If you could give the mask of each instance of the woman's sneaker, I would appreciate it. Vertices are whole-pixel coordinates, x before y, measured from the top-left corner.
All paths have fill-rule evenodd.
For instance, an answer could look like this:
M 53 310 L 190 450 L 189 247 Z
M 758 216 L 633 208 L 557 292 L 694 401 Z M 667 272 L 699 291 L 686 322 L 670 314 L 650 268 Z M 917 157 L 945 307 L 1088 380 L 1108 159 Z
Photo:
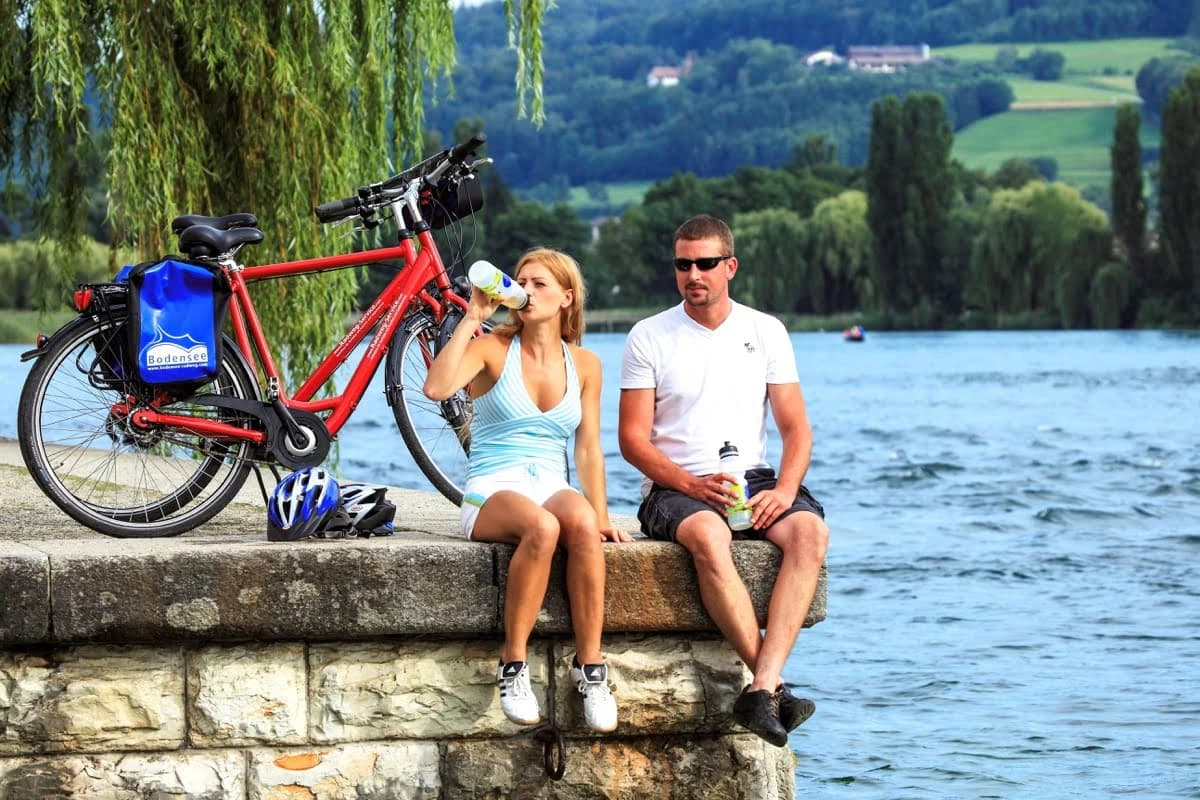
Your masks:
M 500 690 L 501 706 L 504 713 L 509 720 L 520 725 L 536 725 L 540 720 L 540 713 L 536 697 L 532 690 L 528 665 L 523 661 L 501 663 L 498 669 L 497 678 Z
M 606 733 L 615 730 L 617 726 L 617 709 L 615 700 L 607 681 L 607 668 L 605 664 L 595 664 L 579 665 L 577 660 L 573 660 L 570 672 L 571 679 L 576 683 L 578 690 L 583 696 L 584 716 L 588 726 L 593 732 Z

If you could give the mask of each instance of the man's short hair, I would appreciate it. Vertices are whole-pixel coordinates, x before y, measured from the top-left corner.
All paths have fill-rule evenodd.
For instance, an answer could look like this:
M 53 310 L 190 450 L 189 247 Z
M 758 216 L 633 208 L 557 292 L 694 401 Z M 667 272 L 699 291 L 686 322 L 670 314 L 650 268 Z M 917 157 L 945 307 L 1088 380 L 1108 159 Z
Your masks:
M 722 220 L 707 214 L 700 214 L 687 220 L 676 230 L 673 240 L 673 245 L 681 240 L 693 241 L 712 238 L 718 239 L 721 243 L 724 251 L 722 255 L 731 256 L 735 254 L 733 234 L 728 225 Z

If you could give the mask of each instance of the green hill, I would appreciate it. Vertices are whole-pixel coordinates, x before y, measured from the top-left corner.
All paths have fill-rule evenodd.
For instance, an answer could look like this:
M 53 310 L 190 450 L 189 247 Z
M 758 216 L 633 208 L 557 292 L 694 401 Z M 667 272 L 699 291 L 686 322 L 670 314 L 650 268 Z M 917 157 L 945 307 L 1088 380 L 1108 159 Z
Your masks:
M 1006 160 L 1014 157 L 1029 158 L 1048 155 L 1057 161 L 1059 172 L 1058 179 L 1082 189 L 1091 186 L 1107 189 L 1109 181 L 1109 148 L 1112 143 L 1115 106 L 1078 109 L 1012 111 L 981 120 L 955 135 L 954 155 L 969 167 L 993 170 Z M 1159 140 L 1158 128 L 1143 121 L 1141 140 L 1143 148 L 1156 147 Z
M 503 8 L 498 3 L 460 10 L 455 16 L 460 68 L 429 108 L 428 123 L 445 135 L 462 118 L 481 118 L 489 135 L 489 152 L 508 185 L 524 191 L 548 189 L 558 199 L 579 187 L 637 183 L 687 171 L 702 176 L 727 175 L 744 165 L 780 166 L 806 137 L 817 133 L 836 143 L 840 159 L 860 166 L 867 158 L 871 103 L 884 95 L 923 91 L 941 93 L 957 130 L 1005 106 L 1003 81 L 1014 77 L 1017 103 L 1109 104 L 1135 99 L 1134 76 L 1147 60 L 1168 53 L 1169 37 L 1185 36 L 1194 12 L 1192 0 L 1025 0 L 1019 3 L 981 3 L 976 0 L 942 0 L 914 5 L 893 0 L 853 0 L 832 4 L 819 0 L 667 0 L 651 4 L 635 0 L 559 0 L 545 19 L 545 123 L 540 128 L 516 118 L 511 82 L 514 56 L 504 37 Z M 845 56 L 851 46 L 921 44 L 957 62 L 938 61 L 884 75 L 844 67 L 808 69 L 805 56 L 828 47 Z M 997 50 L 1004 46 L 1026 59 L 1037 46 L 1062 52 L 1067 63 L 1063 80 L 1052 88 L 1002 72 L 995 64 Z M 677 70 L 678 83 L 660 86 L 647 80 L 653 68 Z
M 1036 48 L 1061 52 L 1065 58 L 1065 75 L 1102 75 L 1111 72 L 1132 77 L 1151 58 L 1168 56 L 1177 52 L 1170 48 L 1172 38 L 1119 38 L 1112 39 L 1081 41 L 981 43 L 934 48 L 934 56 L 970 61 L 994 61 L 997 53 L 1002 48 L 1015 48 L 1019 57 L 1026 57 Z
M 955 134 L 954 154 L 969 167 L 993 170 L 1009 158 L 1053 157 L 1058 162 L 1060 180 L 1083 189 L 1096 186 L 1106 191 L 1109 181 L 1109 158 L 1116 104 L 1127 102 L 1141 103 L 1133 83 L 1137 72 L 1149 59 L 1167 57 L 1179 52 L 1171 49 L 1172 38 L 1133 38 L 1083 42 L 1061 42 L 966 45 L 936 49 L 935 55 L 965 61 L 994 62 L 999 48 L 1014 48 L 1018 57 L 1026 57 L 1036 48 L 1063 53 L 1065 60 L 1062 78 L 1054 82 L 1006 76 L 1016 95 L 1011 110 L 976 122 Z M 1144 149 L 1158 146 L 1158 126 L 1143 119 L 1141 142 Z

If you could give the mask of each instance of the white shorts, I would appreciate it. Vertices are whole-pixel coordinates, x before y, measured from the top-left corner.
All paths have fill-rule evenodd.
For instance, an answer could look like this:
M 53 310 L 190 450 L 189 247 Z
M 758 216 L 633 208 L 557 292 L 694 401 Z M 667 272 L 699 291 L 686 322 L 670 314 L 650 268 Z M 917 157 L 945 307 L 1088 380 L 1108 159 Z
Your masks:
M 464 532 L 468 539 L 472 538 L 472 531 L 482 506 L 491 495 L 502 490 L 514 491 L 530 499 L 540 506 L 556 493 L 565 489 L 576 491 L 560 473 L 549 474 L 546 470 L 540 470 L 534 465 L 522 465 L 469 479 L 466 484 L 461 509 L 461 519 Z

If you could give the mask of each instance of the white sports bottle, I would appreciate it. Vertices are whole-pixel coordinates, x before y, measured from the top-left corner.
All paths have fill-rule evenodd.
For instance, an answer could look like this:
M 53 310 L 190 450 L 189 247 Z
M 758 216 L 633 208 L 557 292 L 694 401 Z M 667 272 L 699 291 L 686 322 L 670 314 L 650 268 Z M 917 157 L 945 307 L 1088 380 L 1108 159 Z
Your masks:
M 727 441 L 719 451 L 720 471 L 733 475 L 736 482 L 731 484 L 727 482 L 724 486 L 739 497 L 734 504 L 725 507 L 729 528 L 734 531 L 740 531 L 751 527 L 751 509 L 744 504 L 748 498 L 747 489 L 747 483 L 739 461 L 739 452 L 736 446 Z
M 468 278 L 473 285 L 492 297 L 499 299 L 504 306 L 516 310 L 524 308 L 528 303 L 528 296 L 521 286 L 514 282 L 511 278 L 489 262 L 484 260 L 478 260 L 471 265 L 468 271 Z

